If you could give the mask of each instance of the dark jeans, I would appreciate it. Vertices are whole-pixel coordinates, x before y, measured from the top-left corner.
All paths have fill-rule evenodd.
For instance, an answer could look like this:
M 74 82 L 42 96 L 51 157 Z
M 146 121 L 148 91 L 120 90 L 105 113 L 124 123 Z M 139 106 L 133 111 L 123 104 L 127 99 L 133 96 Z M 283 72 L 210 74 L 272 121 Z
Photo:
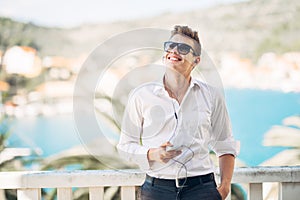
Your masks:
M 216 188 L 216 184 L 214 180 L 212 180 L 208 182 L 202 183 L 195 185 L 181 188 L 177 188 L 174 186 L 170 186 L 154 184 L 150 181 L 146 179 L 144 183 L 141 188 L 141 199 L 144 200 L 220 200 L 222 199 L 219 193 Z

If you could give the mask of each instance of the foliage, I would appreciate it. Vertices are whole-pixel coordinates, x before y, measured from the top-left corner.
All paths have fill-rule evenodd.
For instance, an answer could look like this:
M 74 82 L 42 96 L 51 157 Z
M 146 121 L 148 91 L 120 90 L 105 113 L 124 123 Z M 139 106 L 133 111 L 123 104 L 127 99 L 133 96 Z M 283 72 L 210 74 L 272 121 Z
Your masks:
M 0 36 L 0 48 L 4 51 L 9 47 L 14 45 L 25 46 L 29 46 L 39 50 L 39 45 L 36 43 L 32 33 L 33 33 L 35 26 L 29 23 L 24 23 L 16 22 L 8 18 L 0 18 L 0 31 L 1 29 Z
M 5 118 L 2 117 L 0 120 L 0 155 L 1 157 L 1 153 L 7 146 L 7 140 L 9 137 L 11 133 L 9 127 L 9 120 Z M 16 162 L 20 163 L 18 158 L 15 158 L 8 160 L 0 163 L 0 171 L 14 170 L 18 170 L 20 169 L 15 167 L 20 166 L 15 164 Z M 15 200 L 16 198 L 16 190 L 5 190 L 5 195 L 7 199 L 8 200 Z
M 68 38 L 68 34 L 65 33 L 68 31 L 64 30 L 55 28 L 47 28 L 35 25 L 32 23 L 24 23 L 15 21 L 9 18 L 0 17 L 0 49 L 4 52 L 10 47 L 15 45 L 24 46 L 28 46 L 33 48 L 37 50 L 40 54 L 45 56 L 48 55 L 62 55 L 63 45 L 66 44 L 68 45 L 70 42 Z
M 300 5 L 299 1 L 293 0 L 280 1 L 276 0 L 263 1 L 255 0 L 242 2 L 227 5 L 219 6 L 207 9 L 185 12 L 184 17 L 191 26 L 201 27 L 203 34 L 201 33 L 206 49 L 213 52 L 217 55 L 226 51 L 237 52 L 250 58 L 257 57 L 268 51 L 281 52 L 299 50 L 300 43 L 299 38 L 299 20 L 294 20 L 300 18 Z M 57 28 L 47 28 L 35 25 L 31 23 L 20 23 L 7 18 L 0 18 L 0 50 L 6 46 L 19 44 L 31 46 L 38 49 L 41 55 L 54 55 L 69 56 L 73 57 L 91 51 L 96 45 L 115 34 L 142 27 L 152 26 L 155 23 L 157 27 L 164 28 L 169 28 L 171 24 L 183 23 L 181 15 L 166 13 L 163 15 L 145 20 L 138 20 L 132 21 L 101 24 L 85 25 L 67 29 Z
M 10 135 L 9 126 L 8 128 L 7 120 L 6 120 L 2 118 L 1 120 L 0 118 L 0 152 L 3 151 L 6 145 L 6 142 L 8 138 Z M 1 164 L 0 167 L 1 169 Z
M 3 79 L 10 85 L 10 89 L 4 93 L 2 93 L 2 102 L 5 102 L 15 95 L 16 95 L 18 90 L 22 90 L 22 92 L 27 93 L 28 93 L 35 90 L 37 86 L 45 82 L 45 77 L 46 71 L 44 68 L 38 77 L 32 78 L 27 78 L 21 75 L 17 74 L 7 74 Z
M 261 55 L 266 52 L 272 52 L 276 53 L 281 54 L 285 52 L 295 51 L 299 51 L 300 47 L 300 40 L 298 36 L 300 32 L 300 24 L 299 20 L 291 20 L 286 23 L 279 23 L 271 30 L 270 34 L 266 37 L 257 45 L 256 54 L 257 57 Z M 297 12 L 296 15 L 299 19 L 300 15 L 300 12 Z
M 96 93 L 95 97 L 95 101 L 99 101 L 108 102 L 112 104 L 113 105 L 114 113 L 114 114 L 118 113 L 121 116 L 123 116 L 123 112 L 125 109 L 125 105 L 121 103 L 119 99 L 115 99 L 107 95 L 103 94 Z M 103 117 L 102 119 L 107 121 L 111 128 L 119 133 L 121 129 L 120 125 L 116 119 L 114 118 L 117 116 L 112 116 L 112 115 L 106 112 L 102 111 L 102 109 L 95 106 L 96 114 L 99 114 L 99 116 Z

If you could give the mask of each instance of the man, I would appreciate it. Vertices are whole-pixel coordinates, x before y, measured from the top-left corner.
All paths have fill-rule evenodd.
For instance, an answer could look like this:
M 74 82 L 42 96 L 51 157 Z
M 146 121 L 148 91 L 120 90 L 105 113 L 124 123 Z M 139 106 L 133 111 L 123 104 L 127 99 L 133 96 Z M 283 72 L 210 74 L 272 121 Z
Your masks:
M 163 61 L 166 66 L 166 70 L 161 82 L 144 84 L 135 89 L 131 94 L 124 114 L 120 140 L 118 146 L 119 153 L 128 159 L 135 162 L 146 172 L 147 176 L 141 190 L 141 196 L 143 200 L 173 200 L 177 199 L 188 200 L 202 200 L 225 199 L 229 192 L 234 166 L 234 161 L 238 151 L 238 144 L 234 139 L 231 131 L 230 122 L 223 97 L 216 89 L 191 77 L 191 72 L 200 61 L 201 47 L 197 32 L 186 26 L 175 26 L 168 41 L 164 43 L 164 52 Z M 217 188 L 214 178 L 214 167 L 209 155 L 210 150 L 214 151 L 219 159 L 221 182 Z

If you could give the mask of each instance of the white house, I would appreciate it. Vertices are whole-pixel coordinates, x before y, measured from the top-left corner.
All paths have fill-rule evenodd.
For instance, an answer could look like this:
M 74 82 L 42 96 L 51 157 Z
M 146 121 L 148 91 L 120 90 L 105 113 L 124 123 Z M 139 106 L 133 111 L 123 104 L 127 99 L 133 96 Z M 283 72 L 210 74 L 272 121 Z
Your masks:
M 30 47 L 24 46 L 13 46 L 7 50 L 4 56 L 4 63 L 5 69 L 8 74 L 18 74 L 23 75 L 29 78 L 35 77 L 36 76 L 40 74 L 41 70 L 41 61 L 36 55 L 36 50 Z

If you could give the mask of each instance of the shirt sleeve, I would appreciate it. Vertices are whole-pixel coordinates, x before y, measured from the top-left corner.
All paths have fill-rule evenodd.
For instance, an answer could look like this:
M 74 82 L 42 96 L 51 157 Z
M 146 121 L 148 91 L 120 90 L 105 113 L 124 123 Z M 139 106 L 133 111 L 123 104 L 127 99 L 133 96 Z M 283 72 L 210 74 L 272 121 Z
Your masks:
M 215 90 L 213 97 L 212 113 L 211 120 L 211 133 L 210 148 L 215 152 L 217 156 L 221 156 L 225 154 L 231 154 L 235 156 L 236 157 L 239 153 L 240 147 L 240 143 L 234 139 L 232 132 L 231 124 L 227 110 L 225 101 L 224 97 L 220 92 L 216 91 Z
M 128 103 L 124 112 L 122 125 L 121 128 L 121 134 L 119 142 L 117 146 L 118 151 L 120 156 L 126 160 L 138 164 L 141 170 L 146 170 L 151 169 L 148 160 L 147 155 L 149 148 L 143 145 L 141 139 L 143 128 L 143 118 L 141 108 L 141 104 L 142 106 L 140 99 L 134 94 L 129 97 Z

